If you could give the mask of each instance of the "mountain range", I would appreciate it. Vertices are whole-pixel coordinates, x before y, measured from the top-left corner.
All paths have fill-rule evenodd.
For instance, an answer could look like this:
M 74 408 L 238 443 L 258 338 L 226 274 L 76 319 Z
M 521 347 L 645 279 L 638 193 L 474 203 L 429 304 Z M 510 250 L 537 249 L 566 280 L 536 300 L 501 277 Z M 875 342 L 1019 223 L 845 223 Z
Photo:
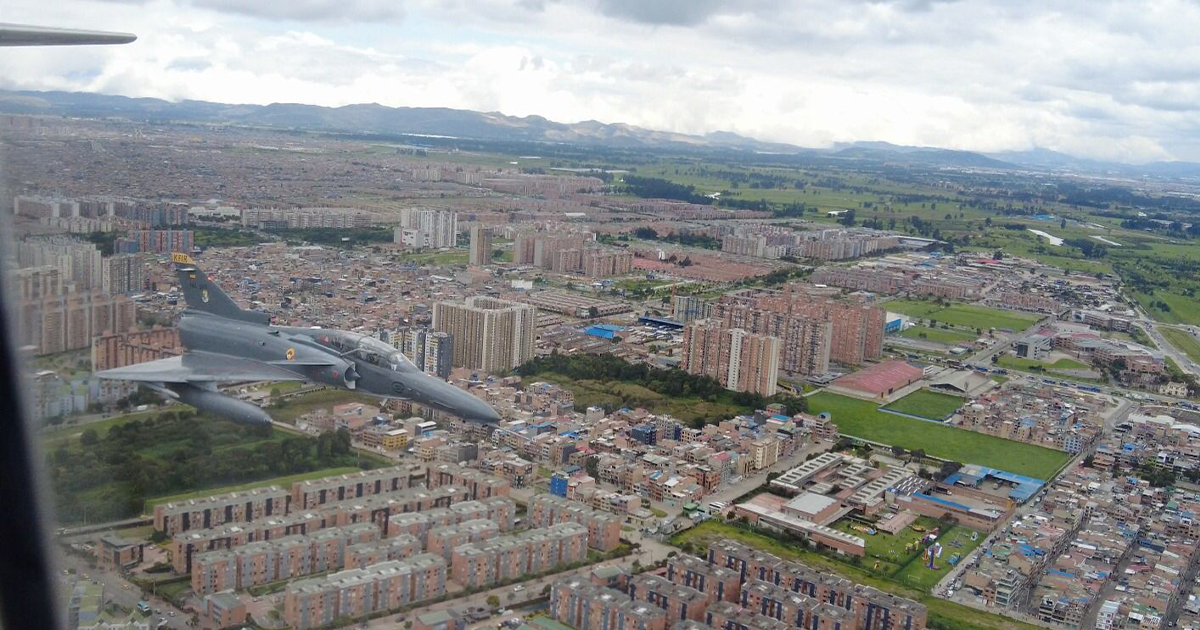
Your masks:
M 824 150 L 763 141 L 726 131 L 695 135 L 655 130 L 622 123 L 604 123 L 592 120 L 574 123 L 555 122 L 540 116 L 513 117 L 499 113 L 445 108 L 390 107 L 372 103 L 333 107 L 299 104 L 241 105 L 189 100 L 173 102 L 158 99 L 71 92 L 0 91 L 0 113 L 123 119 L 162 123 L 173 122 L 237 125 L 326 132 L 411 135 L 489 141 L 551 143 L 624 149 L 722 150 L 807 156 L 814 158 L 942 168 L 975 168 L 1200 180 L 1200 163 L 1166 162 L 1132 165 L 1084 159 L 1045 149 L 991 153 L 897 145 L 885 142 L 860 142 L 837 144 Z

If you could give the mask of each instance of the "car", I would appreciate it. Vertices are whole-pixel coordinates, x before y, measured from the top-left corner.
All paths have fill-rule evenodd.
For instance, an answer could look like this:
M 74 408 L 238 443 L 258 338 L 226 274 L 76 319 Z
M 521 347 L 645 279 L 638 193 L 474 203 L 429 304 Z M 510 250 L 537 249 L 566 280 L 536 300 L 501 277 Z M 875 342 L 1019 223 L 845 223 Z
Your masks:
M 513 589 L 514 592 L 518 592 L 524 589 L 523 585 L 517 584 Z
M 176 616 L 176 611 L 172 611 L 174 610 L 170 611 L 169 610 L 168 614 L 171 618 L 172 617 Z

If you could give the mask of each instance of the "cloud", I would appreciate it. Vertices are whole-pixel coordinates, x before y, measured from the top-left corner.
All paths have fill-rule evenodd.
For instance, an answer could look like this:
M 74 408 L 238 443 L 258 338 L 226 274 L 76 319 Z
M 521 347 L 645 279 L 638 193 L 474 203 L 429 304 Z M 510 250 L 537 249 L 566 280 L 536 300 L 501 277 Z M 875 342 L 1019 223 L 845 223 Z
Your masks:
M 732 3 L 715 0 L 658 0 L 654 1 L 636 0 L 598 0 L 597 7 L 602 14 L 648 24 L 665 25 L 680 25 L 685 26 L 703 23 L 715 13 L 723 9 L 728 9 Z
M 766 140 L 813 146 L 865 139 L 983 151 L 1045 147 L 1098 158 L 1137 161 L 1168 158 L 1200 160 L 1200 42 L 1192 32 L 1200 19 L 1200 2 L 1165 0 L 1148 5 L 1132 0 L 877 0 L 338 0 L 256 0 L 140 0 L 136 2 L 12 0 L 6 19 L 138 32 L 140 41 L 131 46 L 90 51 L 7 51 L 0 59 L 0 85 L 8 88 L 86 90 L 141 96 L 250 103 L 301 102 L 335 106 L 368 101 L 391 105 L 455 107 L 572 122 L 591 119 L 686 133 L 726 130 Z
M 306 22 L 343 22 L 356 23 L 386 21 L 398 21 L 404 17 L 403 0 L 187 0 L 187 4 L 199 8 L 225 13 L 274 20 L 286 20 Z M 107 0 L 111 2 L 135 4 L 150 4 L 154 0 Z

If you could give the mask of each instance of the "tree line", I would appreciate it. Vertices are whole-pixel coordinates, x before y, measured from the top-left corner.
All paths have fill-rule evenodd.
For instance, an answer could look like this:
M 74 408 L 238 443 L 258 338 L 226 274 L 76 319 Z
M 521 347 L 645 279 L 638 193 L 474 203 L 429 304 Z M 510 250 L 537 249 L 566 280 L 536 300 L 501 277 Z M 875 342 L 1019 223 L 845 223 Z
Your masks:
M 271 428 L 248 426 L 196 415 L 193 411 L 166 412 L 154 417 L 113 426 L 103 435 L 90 428 L 84 429 L 75 448 L 67 440 L 46 454 L 47 471 L 56 497 L 59 520 L 64 523 L 121 519 L 140 514 L 147 498 L 242 483 L 322 469 L 355 465 L 358 459 L 351 451 L 349 434 L 344 429 L 315 438 L 276 432 Z M 374 460 L 364 462 L 370 468 Z
M 748 392 L 734 392 L 727 390 L 713 377 L 690 374 L 682 370 L 657 368 L 644 364 L 633 364 L 611 354 L 585 354 L 567 355 L 556 353 L 538 357 L 516 368 L 516 373 L 524 378 L 544 373 L 552 373 L 579 380 L 617 381 L 635 383 L 662 395 L 676 398 L 693 396 L 709 402 L 725 397 L 733 403 L 749 412 L 761 409 L 772 403 L 782 404 L 790 416 L 807 410 L 807 399 L 785 394 L 778 394 L 768 397 Z

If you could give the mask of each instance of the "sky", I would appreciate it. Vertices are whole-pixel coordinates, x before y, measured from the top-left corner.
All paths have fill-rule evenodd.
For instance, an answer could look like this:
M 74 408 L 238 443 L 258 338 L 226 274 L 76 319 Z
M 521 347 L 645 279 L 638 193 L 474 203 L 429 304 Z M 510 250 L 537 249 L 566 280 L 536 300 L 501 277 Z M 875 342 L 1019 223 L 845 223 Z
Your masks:
M 139 41 L 128 46 L 82 49 L 0 49 L 0 89 L 85 91 L 129 96 L 260 104 L 290 102 L 334 106 L 370 102 L 393 106 L 434 106 L 541 116 L 560 122 L 595 120 L 684 133 L 730 131 L 764 140 L 817 148 L 859 140 L 992 152 L 1046 148 L 1084 157 L 1133 163 L 1200 158 L 1200 0 L 528 0 L 6 0 L 2 21 L 135 32 Z

